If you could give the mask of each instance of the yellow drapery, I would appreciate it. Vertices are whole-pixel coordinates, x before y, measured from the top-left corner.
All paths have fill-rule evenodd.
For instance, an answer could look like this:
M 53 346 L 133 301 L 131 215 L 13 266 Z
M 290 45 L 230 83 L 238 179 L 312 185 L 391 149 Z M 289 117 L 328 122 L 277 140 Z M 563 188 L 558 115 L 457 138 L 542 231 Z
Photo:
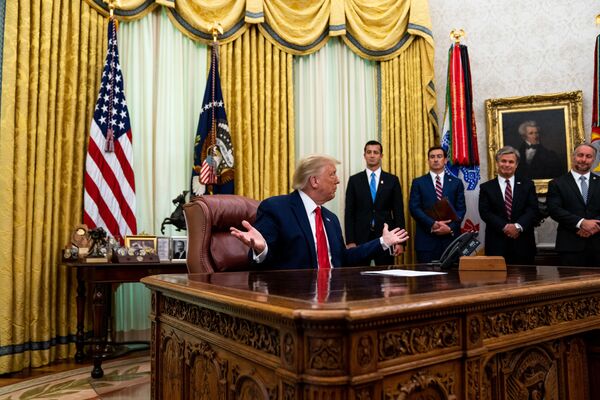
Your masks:
M 435 94 L 433 88 L 433 49 L 424 38 L 417 38 L 410 47 L 397 58 L 381 63 L 381 87 L 382 145 L 389 155 L 383 159 L 383 168 L 398 176 L 403 187 L 405 215 L 407 217 L 409 235 L 414 239 L 415 225 L 408 211 L 408 198 L 410 186 L 414 178 L 422 175 L 428 171 L 426 151 L 436 143 L 437 122 L 433 113 L 435 106 Z M 404 261 L 408 263 L 413 262 L 413 240 L 411 240 L 409 252 L 404 257 Z
M 106 20 L 82 1 L 31 1 L 6 2 L 2 79 L 2 102 L 0 128 L 0 203 L 0 235 L 4 244 L 0 247 L 0 274 L 3 280 L 3 293 L 0 297 L 0 346 L 10 354 L 0 357 L 0 373 L 19 370 L 28 366 L 38 366 L 73 355 L 75 346 L 66 344 L 75 331 L 76 311 L 74 300 L 76 285 L 73 272 L 60 264 L 60 249 L 68 242 L 73 226 L 81 221 L 84 161 L 87 136 L 95 102 L 106 45 Z
M 228 121 L 233 135 L 234 151 L 237 168 L 235 172 L 236 193 L 256 199 L 263 199 L 270 196 L 289 192 L 291 185 L 291 178 L 294 168 L 294 93 L 293 89 L 292 56 L 280 50 L 267 41 L 258 32 L 256 27 L 252 26 L 237 40 L 220 47 L 220 70 L 223 94 L 228 114 Z
M 346 44 L 361 57 L 373 60 L 388 60 L 397 56 L 408 47 L 415 36 L 432 37 L 427 0 L 319 0 L 311 1 L 289 0 L 153 0 L 121 0 L 117 14 L 122 19 L 136 19 L 141 17 L 159 4 L 168 6 L 170 19 L 182 32 L 193 39 L 208 42 L 212 39 L 211 28 L 214 22 L 219 22 L 225 30 L 220 42 L 225 43 L 234 41 L 247 30 L 250 24 L 257 24 L 263 36 L 280 49 L 290 54 L 303 55 L 317 51 L 333 36 L 342 36 Z M 100 11 L 106 14 L 106 5 L 97 0 L 86 0 Z

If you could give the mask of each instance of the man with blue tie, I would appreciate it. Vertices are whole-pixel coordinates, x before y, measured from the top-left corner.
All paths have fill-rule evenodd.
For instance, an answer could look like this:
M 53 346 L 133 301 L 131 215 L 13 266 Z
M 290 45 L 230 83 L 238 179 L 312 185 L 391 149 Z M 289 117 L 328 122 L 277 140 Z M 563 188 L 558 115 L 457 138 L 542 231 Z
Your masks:
M 595 147 L 585 142 L 576 147 L 572 155 L 572 169 L 567 173 L 551 181 L 548 186 L 547 202 L 549 214 L 558 224 L 555 250 L 559 253 L 562 265 L 575 266 L 600 266 L 600 199 L 600 177 L 590 171 L 598 153 Z
M 254 226 L 246 221 L 242 222 L 245 232 L 232 227 L 231 234 L 250 247 L 249 257 L 255 262 L 267 268 L 284 269 L 312 268 L 327 269 L 334 267 L 357 265 L 367 265 L 370 259 L 406 241 L 408 236 L 405 230 L 398 228 L 388 230 L 387 224 L 384 225 L 381 237 L 348 250 L 344 244 L 339 218 L 321 205 L 334 198 L 339 179 L 336 174 L 337 159 L 322 155 L 311 155 L 299 161 L 293 179 L 294 191 L 290 194 L 268 198 L 261 202 L 257 211 L 257 216 Z
M 383 155 L 382 146 L 378 141 L 372 140 L 365 143 L 363 156 L 366 162 L 366 169 L 350 177 L 346 190 L 345 207 L 345 236 L 348 249 L 380 237 L 385 222 L 389 228 L 405 228 L 405 224 L 401 186 L 398 177 L 381 170 L 381 162 Z M 394 264 L 394 257 L 389 253 L 374 257 L 375 265 L 387 265 Z
M 460 235 L 460 224 L 466 211 L 463 183 L 460 179 L 445 173 L 444 169 L 447 161 L 447 153 L 441 146 L 433 146 L 428 151 L 428 157 L 429 173 L 414 179 L 411 186 L 409 201 L 409 210 L 416 223 L 415 246 L 417 263 L 427 263 L 440 259 L 443 252 L 456 236 Z M 445 197 L 453 208 L 457 216 L 457 220 L 436 220 L 427 213 L 432 209 L 435 203 Z
M 514 176 L 520 162 L 519 151 L 509 145 L 498 150 L 495 157 L 498 173 L 498 177 L 480 185 L 479 212 L 482 219 L 486 224 L 485 233 L 485 254 L 489 256 L 503 256 L 508 264 L 529 265 L 534 264 L 536 252 L 536 245 L 534 233 L 535 226 L 539 220 L 539 207 L 533 180 Z

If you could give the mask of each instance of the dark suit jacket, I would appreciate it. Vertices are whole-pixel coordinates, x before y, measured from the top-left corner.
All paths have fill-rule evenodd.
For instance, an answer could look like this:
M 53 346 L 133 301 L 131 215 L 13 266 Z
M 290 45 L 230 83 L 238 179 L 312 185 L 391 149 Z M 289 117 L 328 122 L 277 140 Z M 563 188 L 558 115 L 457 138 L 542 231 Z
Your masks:
M 515 264 L 530 264 L 534 262 L 536 251 L 534 228 L 539 218 L 539 211 L 538 202 L 533 181 L 515 178 L 511 217 L 510 221 L 507 217 L 504 200 L 498 179 L 496 178 L 480 185 L 479 212 L 482 219 L 486 224 L 485 235 L 485 255 L 504 256 L 508 262 Z M 509 223 L 518 223 L 524 229 L 517 239 L 512 239 L 503 234 L 503 227 Z
M 397 177 L 382 170 L 374 204 L 372 199 L 367 175 L 364 170 L 350 177 L 346 191 L 345 212 L 345 231 L 346 243 L 362 244 L 368 241 L 372 223 L 374 219 L 373 232 L 377 235 L 381 235 L 384 223 L 387 223 L 390 230 L 397 227 L 405 228 L 405 221 L 403 211 L 403 201 L 401 187 Z
M 315 242 L 304 206 L 297 190 L 289 194 L 268 198 L 261 202 L 257 211 L 257 216 L 254 226 L 263 236 L 267 242 L 268 248 L 267 258 L 261 264 L 268 268 L 287 269 L 316 268 L 317 262 Z M 341 227 L 338 218 L 330 211 L 322 206 L 322 216 L 331 254 L 333 267 L 366 264 L 373 256 L 384 253 L 378 238 L 355 248 L 346 249 L 342 235 Z M 248 254 L 252 260 L 252 250 Z
M 526 161 L 526 144 L 524 141 L 519 148 L 520 160 L 516 172 L 516 176 L 526 179 L 542 179 L 555 178 L 564 173 L 565 164 L 561 162 L 557 154 L 553 151 L 548 149 L 542 145 L 538 145 L 534 156 L 529 164 Z
M 414 179 L 411 186 L 409 202 L 409 210 L 416 223 L 415 251 L 432 251 L 435 247 L 436 242 L 445 241 L 451 242 L 452 237 L 449 235 L 440 236 L 431 233 L 431 228 L 435 221 L 434 219 L 427 215 L 425 211 L 431 208 L 437 200 L 434 186 L 430 175 L 430 173 Z M 448 198 L 449 202 L 453 206 L 460 221 L 450 223 L 450 226 L 453 231 L 455 237 L 460 234 L 460 224 L 466 212 L 464 193 L 464 186 L 461 180 L 445 172 L 443 184 L 443 196 Z
M 570 172 L 550 181 L 548 188 L 547 199 L 548 210 L 551 217 L 558 222 L 557 237 L 555 247 L 556 251 L 563 252 L 575 252 L 584 251 L 586 244 L 591 241 L 594 247 L 600 248 L 600 233 L 588 238 L 582 238 L 575 233 L 578 231 L 576 225 L 580 219 L 600 219 L 600 176 L 593 173 L 590 174 L 588 197 L 588 202 L 585 204 L 578 185 Z

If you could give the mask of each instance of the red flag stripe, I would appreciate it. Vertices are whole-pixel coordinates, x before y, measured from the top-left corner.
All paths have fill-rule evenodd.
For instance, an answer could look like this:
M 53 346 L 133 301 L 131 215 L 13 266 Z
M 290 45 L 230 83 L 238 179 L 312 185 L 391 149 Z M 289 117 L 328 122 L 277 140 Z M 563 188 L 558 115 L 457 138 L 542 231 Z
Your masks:
M 98 213 L 104 222 L 107 230 L 114 235 L 116 235 L 121 232 L 118 224 L 112 212 L 103 199 L 98 188 L 92 178 L 86 172 L 85 179 L 85 190 L 90 198 L 96 205 Z M 90 218 L 93 222 L 94 227 L 98 225 L 92 215 Z

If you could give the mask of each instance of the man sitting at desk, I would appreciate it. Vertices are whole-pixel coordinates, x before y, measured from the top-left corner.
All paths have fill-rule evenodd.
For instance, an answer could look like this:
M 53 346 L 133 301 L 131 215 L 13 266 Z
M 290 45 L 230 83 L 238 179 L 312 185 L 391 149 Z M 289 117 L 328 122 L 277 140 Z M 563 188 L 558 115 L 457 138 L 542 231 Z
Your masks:
M 257 217 L 254 226 L 246 221 L 241 222 L 247 232 L 231 227 L 231 234 L 251 248 L 250 255 L 254 262 L 273 268 L 285 269 L 310 268 L 327 268 L 362 264 L 366 265 L 371 258 L 391 249 L 397 252 L 401 250 L 399 245 L 408 239 L 408 235 L 404 229 L 396 228 L 390 231 L 385 223 L 382 236 L 356 247 L 346 249 L 339 221 L 335 215 L 321 205 L 334 198 L 339 179 L 336 174 L 336 164 L 340 163 L 331 157 L 322 155 L 313 155 L 305 158 L 299 162 L 293 178 L 294 191 L 290 194 L 268 198 L 261 202 L 257 211 Z

